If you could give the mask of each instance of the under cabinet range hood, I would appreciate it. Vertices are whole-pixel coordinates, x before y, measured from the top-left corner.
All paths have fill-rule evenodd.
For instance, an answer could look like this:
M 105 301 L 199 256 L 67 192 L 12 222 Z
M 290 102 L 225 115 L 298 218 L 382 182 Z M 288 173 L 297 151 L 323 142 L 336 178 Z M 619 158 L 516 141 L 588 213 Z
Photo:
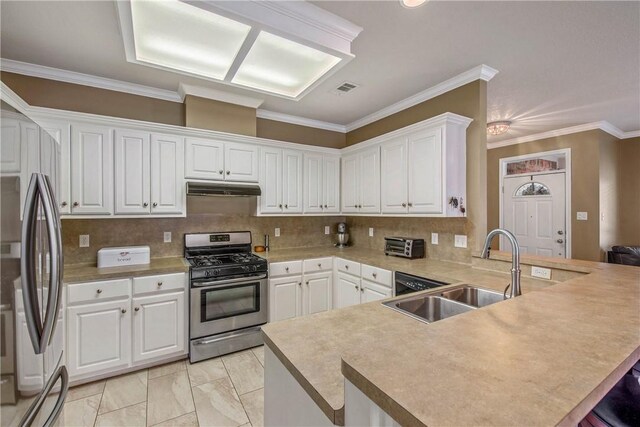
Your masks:
M 235 185 L 216 183 L 209 183 L 188 181 L 187 184 L 187 196 L 242 196 L 246 197 L 253 196 L 261 196 L 261 190 L 258 185 Z

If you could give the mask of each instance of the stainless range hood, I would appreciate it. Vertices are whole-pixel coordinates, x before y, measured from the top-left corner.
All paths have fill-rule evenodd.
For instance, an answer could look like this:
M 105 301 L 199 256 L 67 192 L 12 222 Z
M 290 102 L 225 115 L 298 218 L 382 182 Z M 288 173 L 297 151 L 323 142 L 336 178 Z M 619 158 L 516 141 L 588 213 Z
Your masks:
M 234 185 L 218 183 L 209 183 L 189 181 L 187 183 L 187 195 L 192 196 L 261 196 L 261 188 L 257 185 L 245 185 L 247 184 Z

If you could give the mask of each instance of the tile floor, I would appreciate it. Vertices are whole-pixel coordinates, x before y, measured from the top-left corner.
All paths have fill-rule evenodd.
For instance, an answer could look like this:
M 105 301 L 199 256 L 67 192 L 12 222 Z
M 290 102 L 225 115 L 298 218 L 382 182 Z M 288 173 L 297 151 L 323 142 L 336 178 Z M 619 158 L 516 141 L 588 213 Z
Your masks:
M 59 427 L 102 427 L 173 426 L 177 427 L 206 426 L 263 426 L 264 347 L 251 349 L 193 364 L 183 360 L 72 388 L 69 392 L 65 405 L 58 422 Z

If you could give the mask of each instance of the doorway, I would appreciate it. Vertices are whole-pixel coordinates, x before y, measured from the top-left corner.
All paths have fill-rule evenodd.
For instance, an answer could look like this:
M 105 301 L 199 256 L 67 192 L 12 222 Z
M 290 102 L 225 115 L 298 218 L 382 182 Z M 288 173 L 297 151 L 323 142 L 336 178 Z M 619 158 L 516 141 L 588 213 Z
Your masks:
M 500 164 L 501 169 L 500 214 L 500 226 L 512 232 L 517 238 L 521 253 L 552 257 L 571 258 L 570 211 L 570 149 L 553 151 L 501 159 Z M 502 236 L 499 246 L 507 251 L 510 243 Z

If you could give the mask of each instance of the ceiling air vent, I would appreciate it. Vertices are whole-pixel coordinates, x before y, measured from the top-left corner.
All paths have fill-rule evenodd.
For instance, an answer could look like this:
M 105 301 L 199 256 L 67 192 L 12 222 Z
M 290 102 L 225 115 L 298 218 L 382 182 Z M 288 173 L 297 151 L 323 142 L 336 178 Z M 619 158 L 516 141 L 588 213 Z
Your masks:
M 339 95 L 343 95 L 359 87 L 359 85 L 351 82 L 344 82 L 332 91 L 332 93 Z

